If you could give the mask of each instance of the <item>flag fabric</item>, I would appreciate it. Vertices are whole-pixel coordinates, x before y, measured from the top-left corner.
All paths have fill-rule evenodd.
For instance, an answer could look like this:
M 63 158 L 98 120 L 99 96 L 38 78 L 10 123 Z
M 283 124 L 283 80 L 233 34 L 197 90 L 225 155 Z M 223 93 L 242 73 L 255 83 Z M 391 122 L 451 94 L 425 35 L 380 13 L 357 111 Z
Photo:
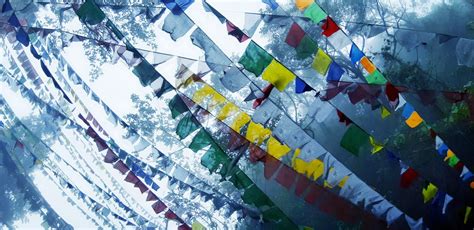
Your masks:
M 312 4 L 314 4 L 314 0 L 296 0 L 295 3 L 295 4 L 300 11 L 302 11 Z
M 375 70 L 374 72 L 367 76 L 366 77 L 367 82 L 370 84 L 384 85 L 388 82 L 387 81 L 383 75 L 381 74 L 379 70 Z
M 318 48 L 315 58 L 313 62 L 312 67 L 314 69 L 320 74 L 324 76 L 327 72 L 329 67 L 332 62 L 331 58 L 325 53 L 322 49 Z
M 94 2 L 93 0 L 86 0 L 76 12 L 76 13 L 81 20 L 88 24 L 93 25 L 97 24 L 103 21 L 105 17 L 105 15 L 100 9 Z
M 277 9 L 279 5 L 278 4 L 276 1 L 277 0 L 262 0 L 262 2 L 266 4 L 273 10 Z
M 279 62 L 274 59 L 273 59 L 269 65 L 267 67 L 263 73 L 262 78 L 270 83 L 274 86 L 280 91 L 282 91 L 286 88 L 288 84 L 294 80 L 295 80 L 296 76 L 289 70 Z
M 350 52 L 350 58 L 353 65 L 354 63 L 354 65 L 360 61 L 365 55 L 364 54 L 357 46 L 358 45 L 352 44 Z
M 196 152 L 204 148 L 204 147 L 208 146 L 213 142 L 212 139 L 207 132 L 202 128 L 201 128 L 198 133 L 194 136 L 190 145 L 189 144 L 189 148 L 195 152 Z
M 187 111 L 188 111 L 188 109 L 186 105 L 179 95 L 177 93 L 170 101 L 168 104 L 169 107 L 171 111 L 172 118 L 174 119 L 181 114 Z
M 327 81 L 331 81 L 335 82 L 340 81 L 341 78 L 344 73 L 344 71 L 336 62 L 332 62 L 330 65 L 328 73 L 326 79 Z
M 169 33 L 173 41 L 175 41 L 179 38 L 185 35 L 194 25 L 194 23 L 184 14 L 176 14 L 170 13 L 165 17 L 163 27 L 162 25 L 162 30 L 165 32 Z
M 319 23 L 327 18 L 327 14 L 320 8 L 318 4 L 313 1 L 312 0 L 313 3 L 306 8 L 304 12 L 304 16 L 310 18 L 315 24 Z M 307 1 L 300 1 L 301 4 L 300 5 L 302 8 L 307 6 Z
M 285 41 L 287 44 L 295 48 L 300 44 L 305 34 L 304 30 L 296 23 L 293 23 L 291 26 L 286 38 Z
M 296 77 L 295 84 L 295 93 L 300 94 L 309 91 L 313 90 L 313 88 L 307 84 L 302 80 L 298 77 Z
M 244 42 L 250 38 L 245 34 L 245 33 L 232 23 L 228 20 L 226 20 L 226 26 L 228 33 L 228 35 L 234 36 L 240 43 Z
M 279 159 L 285 155 L 290 152 L 291 149 L 286 145 L 280 142 L 272 136 L 271 136 L 268 141 L 267 144 L 267 152 L 274 157 L 278 159 Z
M 194 0 L 162 0 L 162 1 L 165 5 L 172 13 L 177 15 L 182 14 L 193 2 L 194 4 Z
M 341 140 L 340 145 L 345 149 L 356 156 L 359 156 L 361 148 L 365 145 L 369 143 L 369 135 L 364 131 L 356 125 L 353 124 L 349 126 L 349 127 L 346 131 Z
M 370 74 L 374 73 L 376 70 L 376 68 L 370 60 L 365 56 L 360 60 L 360 62 L 361 64 L 366 71 Z
M 305 35 L 301 40 L 299 44 L 296 48 L 296 57 L 300 59 L 305 59 L 312 56 L 314 54 L 318 47 L 317 43 L 311 39 L 308 35 Z
M 239 61 L 240 64 L 248 71 L 254 73 L 257 77 L 261 75 L 264 69 L 272 62 L 273 58 L 273 57 L 255 43 L 253 41 L 251 42 L 250 42 L 246 49 L 244 54 Z
M 329 37 L 339 30 L 339 28 L 336 23 L 335 23 L 331 17 L 327 16 L 325 21 L 324 22 L 321 27 L 323 31 L 322 34 L 326 36 L 327 37 Z
M 184 139 L 185 138 L 200 127 L 198 122 L 192 114 L 191 112 L 188 112 L 180 121 L 177 126 L 176 130 L 176 134 L 178 135 L 180 139 Z

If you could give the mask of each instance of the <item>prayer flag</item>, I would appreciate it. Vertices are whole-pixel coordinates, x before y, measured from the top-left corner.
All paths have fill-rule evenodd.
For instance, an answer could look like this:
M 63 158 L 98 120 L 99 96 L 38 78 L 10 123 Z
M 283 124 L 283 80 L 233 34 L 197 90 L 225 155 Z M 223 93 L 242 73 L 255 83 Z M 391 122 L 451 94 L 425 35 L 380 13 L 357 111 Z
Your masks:
M 76 12 L 76 13 L 80 19 L 86 23 L 93 25 L 100 23 L 106 16 L 102 10 L 95 4 L 93 0 L 86 0 Z
M 329 37 L 333 34 L 339 30 L 339 28 L 336 23 L 335 23 L 331 17 L 327 16 L 326 20 L 322 26 L 322 30 L 324 31 L 321 33 L 327 37 Z
M 266 67 L 271 63 L 273 59 L 271 55 L 269 54 L 255 43 L 252 41 L 248 45 L 244 54 L 239 61 L 247 71 L 254 73 L 257 78 L 261 74 Z
M 341 140 L 340 145 L 342 147 L 351 153 L 357 156 L 359 155 L 360 148 L 364 145 L 368 143 L 369 143 L 369 135 L 364 131 L 362 129 L 355 125 L 351 125 L 345 133 Z
M 360 62 L 361 64 L 368 73 L 371 74 L 376 70 L 376 68 L 370 60 L 365 56 L 360 60 Z
M 287 86 L 290 82 L 294 80 L 296 76 L 289 70 L 284 66 L 278 62 L 274 59 L 273 59 L 263 73 L 262 78 L 263 79 L 267 81 L 277 88 L 279 91 L 283 91 Z
M 138 65 L 134 67 L 132 72 L 138 77 L 142 86 L 147 86 L 151 84 L 152 82 L 161 77 L 151 64 L 149 64 L 146 60 L 142 60 Z
M 194 1 L 195 0 L 162 0 L 162 1 L 169 10 L 174 14 L 180 14 L 186 10 Z
M 332 62 L 331 58 L 321 49 L 319 47 L 313 62 L 312 67 L 314 69 L 320 74 L 322 75 L 326 75 L 326 73 L 328 70 L 329 66 Z
M 180 121 L 177 126 L 176 130 L 176 134 L 178 135 L 180 139 L 184 139 L 185 138 L 190 134 L 199 128 L 199 123 L 196 119 L 192 114 L 191 112 L 188 112 Z
M 309 91 L 313 90 L 313 88 L 311 87 L 298 77 L 296 77 L 295 84 L 295 93 L 300 94 Z
M 248 140 L 252 143 L 258 145 L 263 144 L 261 143 L 271 135 L 271 131 L 268 129 L 263 127 L 263 125 L 255 123 L 251 121 L 247 129 L 246 135 L 246 139 Z
M 422 189 L 424 190 L 422 191 L 424 203 L 426 203 L 432 199 L 433 199 L 436 194 L 438 190 L 438 189 L 434 184 L 430 183 L 429 183 L 427 187 Z
M 245 33 L 232 23 L 228 20 L 226 20 L 226 26 L 228 33 L 228 35 L 234 36 L 237 40 L 241 43 L 245 41 L 249 38 Z
M 337 63 L 333 62 L 332 62 L 329 68 L 329 71 L 326 80 L 329 81 L 340 81 L 340 79 L 344 73 L 344 71 Z
M 305 35 L 302 39 L 298 46 L 296 48 L 297 58 L 302 59 L 308 58 L 309 57 L 314 54 L 315 51 L 317 50 L 318 46 L 308 35 Z
M 351 49 L 350 54 L 350 58 L 353 65 L 354 63 L 354 65 L 361 60 L 364 56 L 363 52 L 354 44 L 353 43 Z
M 291 26 L 286 38 L 285 41 L 287 44 L 295 48 L 298 46 L 305 35 L 305 33 L 301 27 L 296 23 L 293 23 Z
M 314 0 L 296 0 L 295 3 L 296 7 L 301 11 L 305 9 L 312 4 L 314 4 Z
M 424 121 L 423 120 L 420 116 L 415 110 L 406 121 L 405 121 L 407 125 L 411 128 L 415 128 L 420 124 Z
M 278 4 L 276 1 L 277 0 L 262 0 L 262 2 L 268 5 L 273 10 L 277 9 L 279 5 Z
M 267 143 L 267 152 L 271 155 L 278 159 L 279 159 L 289 153 L 291 149 L 286 145 L 281 143 L 276 139 L 272 136 L 271 135 Z
M 188 109 L 188 108 L 184 102 L 178 94 L 176 94 L 170 101 L 168 104 L 169 107 L 171 111 L 171 115 L 173 119 L 174 119 L 181 114 L 189 110 Z
M 191 143 L 190 142 L 189 148 L 195 152 L 196 152 L 209 145 L 214 142 L 213 141 L 212 139 L 209 135 L 206 131 L 206 130 L 202 128 L 194 137 Z
M 176 14 L 170 13 L 165 17 L 163 27 L 162 25 L 162 30 L 165 32 L 169 33 L 173 41 L 175 41 L 179 38 L 186 34 L 194 25 L 194 23 L 190 20 L 188 16 L 184 14 Z
M 327 18 L 327 14 L 322 10 L 318 4 L 313 1 L 311 2 L 313 2 L 304 12 L 304 16 L 309 18 L 316 24 L 322 21 Z M 307 3 L 303 3 L 302 6 L 307 6 Z
M 372 84 L 383 85 L 387 83 L 387 81 L 383 75 L 381 74 L 379 70 L 375 70 L 374 72 L 367 76 L 366 77 L 367 82 L 370 84 Z

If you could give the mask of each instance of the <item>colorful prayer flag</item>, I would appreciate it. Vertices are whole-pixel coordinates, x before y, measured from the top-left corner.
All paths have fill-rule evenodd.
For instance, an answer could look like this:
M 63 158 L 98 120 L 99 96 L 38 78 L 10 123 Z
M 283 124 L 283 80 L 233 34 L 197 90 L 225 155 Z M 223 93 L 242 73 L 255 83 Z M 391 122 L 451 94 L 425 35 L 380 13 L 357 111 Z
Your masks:
M 244 54 L 239 61 L 247 71 L 254 73 L 256 77 L 260 76 L 264 69 L 272 62 L 273 58 L 273 57 L 255 43 L 252 41 L 248 45 Z
M 262 78 L 263 79 L 267 81 L 276 87 L 279 91 L 283 91 L 291 81 L 293 81 L 296 77 L 293 73 L 284 66 L 274 59 L 273 59 L 263 73 Z
M 313 62 L 312 67 L 314 69 L 320 74 L 324 76 L 328 70 L 329 66 L 332 62 L 331 58 L 321 49 L 319 47 Z
M 369 143 L 369 135 L 364 131 L 356 125 L 352 124 L 347 130 L 341 140 L 340 145 L 342 147 L 351 153 L 357 156 L 359 155 L 360 148 Z
M 322 21 L 327 18 L 327 14 L 323 11 L 319 5 L 313 1 L 313 2 L 304 12 L 304 16 L 309 18 L 316 24 Z M 304 6 L 308 4 L 305 2 L 301 5 Z

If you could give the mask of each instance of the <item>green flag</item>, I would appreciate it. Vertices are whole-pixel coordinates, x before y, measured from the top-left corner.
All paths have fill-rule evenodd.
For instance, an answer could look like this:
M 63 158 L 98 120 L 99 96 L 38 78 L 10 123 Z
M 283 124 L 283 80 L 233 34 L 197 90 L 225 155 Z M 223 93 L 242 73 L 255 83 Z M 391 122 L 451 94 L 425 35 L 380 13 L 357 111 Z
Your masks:
M 370 84 L 378 84 L 383 85 L 387 83 L 387 81 L 383 75 L 381 74 L 379 70 L 375 70 L 373 73 L 367 76 L 366 77 L 367 82 Z
M 244 193 L 242 196 L 243 201 L 248 204 L 253 204 L 257 207 L 260 208 L 264 206 L 268 206 L 269 207 L 273 206 L 273 202 L 254 184 L 252 184 L 249 188 L 245 189 Z
M 341 140 L 340 145 L 342 147 L 353 154 L 357 156 L 359 155 L 360 148 L 364 145 L 369 143 L 369 136 L 367 133 L 357 126 L 352 124 L 347 130 Z
M 176 134 L 181 138 L 179 139 L 183 139 L 185 138 L 194 131 L 198 129 L 200 127 L 198 122 L 192 114 L 191 112 L 188 112 L 180 121 L 177 126 L 176 130 Z
M 264 69 L 269 65 L 272 60 L 272 56 L 253 42 L 250 42 L 246 49 L 244 54 L 239 61 L 239 63 L 243 65 L 246 70 L 255 74 L 257 77 L 260 76 Z
M 213 141 L 209 134 L 203 129 L 201 129 L 194 137 L 190 145 L 189 144 L 189 148 L 195 152 L 196 152 L 209 145 L 213 143 Z
M 304 12 L 304 16 L 310 18 L 314 23 L 318 23 L 327 18 L 327 14 L 320 8 L 318 4 L 314 3 L 312 3 Z
M 318 47 L 318 46 L 309 36 L 305 35 L 298 46 L 296 47 L 297 57 L 301 59 L 304 59 L 311 56 L 313 54 L 314 54 Z
M 253 183 L 249 177 L 241 170 L 237 168 L 229 180 L 229 181 L 233 183 L 236 188 L 240 189 L 244 189 L 250 187 Z
M 146 61 L 147 60 L 142 59 L 142 61 L 136 66 L 134 68 L 132 72 L 138 77 L 142 86 L 147 86 L 160 77 L 161 77 L 156 71 L 153 66 Z
M 222 164 L 222 168 L 226 168 L 229 164 L 231 160 L 230 159 L 223 151 L 214 145 L 212 145 L 209 149 L 201 158 L 201 165 L 209 169 L 211 173 L 215 173 L 220 166 Z
M 80 19 L 88 24 L 93 25 L 100 23 L 105 17 L 105 15 L 100 9 L 93 1 L 94 0 L 86 0 L 76 12 L 76 13 Z
M 178 94 L 176 94 L 170 101 L 168 104 L 169 107 L 171 111 L 172 118 L 174 119 L 181 114 L 189 110 L 188 109 L 188 108 L 184 102 Z

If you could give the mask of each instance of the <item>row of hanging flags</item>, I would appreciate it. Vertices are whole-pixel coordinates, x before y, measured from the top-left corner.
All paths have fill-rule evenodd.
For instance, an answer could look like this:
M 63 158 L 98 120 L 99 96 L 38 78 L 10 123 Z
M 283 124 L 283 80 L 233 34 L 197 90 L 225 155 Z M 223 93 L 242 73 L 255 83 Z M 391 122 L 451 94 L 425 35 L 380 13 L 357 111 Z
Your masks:
M 28 99 L 37 106 L 44 109 L 46 111 L 42 111 L 42 114 L 50 114 L 52 118 L 58 120 L 63 121 L 67 119 L 60 116 L 58 111 L 50 107 L 40 99 L 35 96 L 31 90 L 21 85 L 17 85 L 17 86 L 24 97 Z M 162 202 L 157 199 L 153 192 L 149 191 L 148 193 L 147 200 L 156 201 L 156 202 L 152 206 L 157 214 L 159 210 L 163 211 L 167 207 Z M 149 190 L 142 182 L 133 180 L 136 178 L 131 170 L 125 179 L 125 181 L 133 183 L 143 193 Z M 101 139 L 96 136 L 97 134 L 90 128 L 84 133 L 93 138 L 95 142 L 99 151 L 106 149 L 105 144 Z M 115 168 L 124 173 L 128 173 L 128 168 L 126 164 L 119 162 L 119 164 L 115 164 Z M 158 186 L 156 183 L 148 182 L 152 179 L 148 177 L 146 183 L 156 190 Z M 109 155 L 113 154 L 112 150 L 108 150 L 107 155 L 104 161 L 108 163 L 113 163 L 114 161 L 107 161 L 110 157 Z M 139 216 L 135 214 L 137 223 L 145 223 L 145 221 Z M 127 158 L 126 162 L 134 165 L 132 166 L 138 167 L 134 162 Z M 128 213 L 133 210 L 127 207 L 122 204 L 122 208 L 126 209 Z M 168 210 L 165 215 L 166 216 L 172 215 L 172 211 Z M 62 143 L 68 146 L 74 146 L 70 143 Z M 73 128 L 78 128 L 77 124 L 73 124 Z M 16 130 L 15 130 L 15 133 L 22 133 Z M 141 170 L 136 173 L 143 173 Z M 132 202 L 129 206 L 133 206 Z M 10 78 L 5 81 L 11 80 Z M 93 149 L 89 151 L 93 151 Z
M 122 150 L 115 150 L 123 161 L 119 161 L 113 166 L 121 172 L 126 173 L 130 167 L 133 170 L 128 173 L 126 180 L 131 180 L 135 178 L 132 173 L 143 176 L 143 172 L 136 164 L 129 161 L 132 157 Z M 167 177 L 170 184 L 178 184 L 178 190 L 174 190 L 173 192 L 178 194 L 187 185 L 176 182 L 176 178 L 183 178 L 189 180 L 195 180 L 197 179 L 181 168 L 175 165 L 175 167 L 169 167 L 168 172 L 173 171 L 175 175 L 172 177 Z M 86 133 L 93 138 L 97 145 L 98 150 L 101 151 L 107 150 L 107 154 L 104 160 L 108 163 L 115 163 L 117 156 L 109 149 L 108 149 L 103 139 L 98 136 L 96 132 L 89 127 Z M 90 123 L 96 126 L 97 130 L 107 136 L 107 134 L 87 110 L 85 110 L 88 118 L 84 118 L 81 114 L 79 117 L 82 121 L 88 125 Z M 82 84 L 84 90 L 91 94 L 90 88 L 86 85 L 72 72 L 73 71 L 69 66 L 67 70 L 71 77 L 71 81 L 76 82 L 76 84 Z M 144 139 L 137 141 L 137 137 L 131 137 L 135 150 L 142 150 L 150 144 L 146 144 Z M 63 90 L 60 87 L 57 81 L 56 82 L 48 69 L 41 60 L 41 67 L 48 77 L 53 78 L 55 88 L 59 89 L 65 95 Z M 103 108 L 107 111 L 110 111 L 110 115 L 117 124 L 125 124 L 124 122 L 119 120 L 118 116 L 112 113 L 109 108 Z M 146 183 L 156 190 L 158 185 L 156 183 L 152 183 L 149 176 L 144 176 L 144 179 Z M 32 55 L 40 60 L 41 56 L 32 45 L 30 48 Z M 71 98 L 85 109 L 85 108 L 82 102 L 78 101 L 77 95 L 71 92 Z M 203 197 L 204 201 L 209 200 L 209 195 L 192 193 L 193 197 Z M 224 201 L 217 199 L 218 195 L 214 194 L 212 199 L 214 204 L 222 204 Z M 146 192 L 144 185 L 138 181 L 134 184 L 143 192 Z M 97 102 L 101 102 L 103 106 L 106 106 L 92 91 L 91 98 Z M 213 191 L 212 187 L 206 187 L 200 186 L 202 190 Z M 162 204 L 158 205 L 155 203 L 153 207 L 162 209 Z M 153 195 L 150 190 L 147 200 L 155 195 Z M 169 165 L 170 163 L 163 159 L 163 165 Z M 155 160 L 159 160 L 160 156 L 154 156 Z M 132 132 L 131 136 L 136 136 L 136 132 L 134 135 L 132 130 L 128 130 Z M 59 80 L 60 83 L 67 84 L 66 82 Z M 152 177 L 156 175 L 159 172 L 154 172 Z M 69 92 L 71 88 L 67 85 L 68 91 Z M 215 205 L 217 209 L 221 205 Z M 167 175 L 160 175 L 161 178 Z M 45 59 L 50 59 L 46 55 Z M 69 103 L 72 100 L 68 99 Z M 25 54 L 23 52 L 20 56 Z M 43 54 L 47 54 L 44 51 Z M 62 65 L 65 67 L 63 62 Z
M 103 143 L 104 142 L 99 139 L 98 144 L 97 144 L 100 149 L 98 150 L 104 150 Z M 275 211 L 277 210 L 267 210 L 269 215 L 276 215 L 279 213 Z M 47 74 L 45 75 L 51 76 L 49 71 L 42 65 L 43 71 Z M 122 163 L 117 166 L 123 173 L 123 171 L 127 172 L 126 168 L 124 171 L 123 167 Z M 250 194 L 252 195 L 247 195 L 248 199 L 255 199 L 254 197 L 259 194 Z M 258 190 L 256 187 L 252 187 L 250 190 L 255 193 L 259 191 Z M 264 200 L 263 201 L 268 203 L 267 199 L 265 199 L 265 195 L 262 194 L 260 199 Z M 33 56 L 36 52 L 33 47 L 31 50 L 33 54 Z M 93 134 L 94 137 L 98 138 L 96 134 Z M 86 85 L 83 85 L 84 88 L 85 86 L 85 90 L 87 90 Z M 130 172 L 128 176 L 127 174 L 127 178 L 131 176 Z M 97 98 L 96 96 L 92 96 L 93 98 Z M 161 209 L 161 205 L 157 207 Z M 101 147 L 99 147 L 99 142 L 100 144 Z M 54 85 L 57 87 L 57 84 Z M 115 119 L 116 121 L 118 120 L 116 119 Z M 80 79 L 75 79 L 78 80 Z M 116 115 L 115 117 L 117 117 Z M 95 120 L 94 122 L 96 122 Z M 95 141 L 97 141 L 96 139 Z M 110 161 L 109 159 L 108 161 Z M 121 164 L 122 166 L 120 166 Z M 190 210 L 192 210 L 191 208 Z M 258 191 L 255 191 L 256 190 Z M 270 206 L 271 208 L 271 205 Z
M 304 197 L 307 203 L 317 203 L 320 209 L 339 218 L 352 223 L 362 216 L 367 219 L 367 214 L 353 215 L 358 209 L 343 199 L 337 199 L 330 190 L 343 188 L 350 178 L 357 178 L 341 165 L 337 167 L 325 167 L 324 161 L 339 163 L 329 153 L 323 154 L 309 162 L 300 155 L 314 149 L 327 151 L 314 141 L 304 149 L 290 147 L 290 140 L 285 139 L 275 131 L 266 128 L 236 106 L 204 82 L 200 78 L 183 67 L 179 77 L 181 84 L 179 89 L 198 83 L 204 86 L 188 97 L 183 94 L 178 94 L 170 101 L 170 109 L 174 118 L 180 118 L 176 132 L 182 140 L 198 129 L 189 146 L 192 150 L 197 151 L 210 146 L 200 162 L 212 172 L 217 172 L 228 179 L 239 189 L 244 189 L 243 200 L 258 207 L 263 213 L 264 220 L 273 221 L 284 226 L 294 225 L 258 188 L 242 170 L 232 166 L 232 160 L 226 153 L 226 148 L 216 143 L 202 124 L 210 116 L 205 114 L 209 113 L 225 127 L 231 136 L 227 147 L 240 148 L 249 152 L 251 161 L 264 161 L 265 178 L 269 179 L 273 177 L 280 184 L 289 189 L 296 182 L 296 195 L 301 195 L 308 187 L 311 191 Z M 259 109 L 271 104 L 270 91 L 274 88 L 283 91 L 291 81 L 295 81 L 296 93 L 302 93 L 313 89 L 256 43 L 251 41 L 239 62 L 246 70 L 267 81 L 271 84 L 253 97 L 253 107 Z M 122 45 L 116 46 L 115 53 L 131 66 L 143 85 L 150 85 L 158 97 L 173 88 L 138 51 L 128 42 L 108 18 L 105 25 Z M 327 81 L 339 81 L 344 71 L 306 35 L 299 25 L 294 23 L 291 27 L 285 42 L 295 48 L 300 59 L 314 56 L 313 68 L 322 75 L 327 75 Z M 396 90 L 381 74 L 365 55 L 353 43 L 349 57 L 354 64 L 361 64 L 368 74 L 367 79 L 368 84 L 386 84 L 386 94 L 394 110 L 401 110 L 408 126 L 415 128 L 424 121 L 410 104 L 406 103 Z M 357 155 L 363 143 L 370 143 L 373 153 L 380 151 L 385 147 L 337 109 L 340 120 L 350 125 L 341 141 L 341 147 Z M 322 22 L 323 33 L 331 43 L 345 39 L 344 34 L 329 16 L 314 2 L 297 2 L 297 7 L 316 23 Z M 90 25 L 100 24 L 106 16 L 92 1 L 87 1 L 75 11 L 82 21 Z M 436 134 L 436 148 L 446 159 L 451 167 L 462 168 L 461 177 L 466 180 L 470 180 L 472 175 Z M 442 199 L 443 213 L 452 197 L 439 190 L 434 184 L 428 183 L 423 192 L 425 203 L 431 200 L 438 205 Z M 206 61 L 216 58 L 208 52 L 220 52 L 202 38 L 206 38 L 210 40 L 202 30 L 196 29 L 192 36 L 194 39 L 193 43 L 206 51 Z M 16 40 L 25 46 L 29 45 L 28 34 L 13 13 L 8 22 L 15 27 Z M 192 2 L 182 1 L 164 3 L 173 12 L 166 17 L 189 18 L 183 13 Z M 402 166 L 401 187 L 408 187 L 420 175 L 412 168 L 407 166 L 398 158 Z M 252 38 L 224 18 L 229 35 L 236 37 L 240 43 Z M 167 29 L 174 41 L 185 34 L 180 28 L 181 23 Z M 145 191 L 135 172 L 130 171 L 125 179 Z M 399 210 L 391 206 L 386 213 L 386 221 L 391 222 L 400 217 L 395 210 Z M 104 142 L 95 131 L 88 133 L 104 151 Z M 119 162 L 115 153 L 107 151 L 107 163 Z M 330 179 L 331 173 L 337 175 L 336 171 L 341 169 L 350 173 Z M 293 153 L 290 162 L 283 163 L 282 157 Z M 208 65 L 214 71 L 221 67 L 209 61 Z M 43 61 L 41 66 L 46 75 L 54 79 L 44 66 Z M 30 50 L 35 57 L 40 55 L 36 53 L 32 45 Z M 121 172 L 127 173 L 125 167 L 117 166 Z M 65 100 L 72 102 L 61 88 Z M 466 221 L 469 214 L 470 208 L 466 207 Z M 348 213 L 337 212 L 343 209 L 352 211 Z M 388 108 L 383 107 L 386 115 L 390 113 Z M 323 186 L 311 182 L 319 180 Z M 153 207 L 162 207 L 157 201 Z M 226 76 L 222 81 L 232 80 Z M 222 14 L 217 14 L 219 19 L 223 18 Z M 229 87 L 232 92 L 237 88 Z M 213 13 L 219 12 L 212 8 Z M 376 203 L 381 201 L 376 197 Z

